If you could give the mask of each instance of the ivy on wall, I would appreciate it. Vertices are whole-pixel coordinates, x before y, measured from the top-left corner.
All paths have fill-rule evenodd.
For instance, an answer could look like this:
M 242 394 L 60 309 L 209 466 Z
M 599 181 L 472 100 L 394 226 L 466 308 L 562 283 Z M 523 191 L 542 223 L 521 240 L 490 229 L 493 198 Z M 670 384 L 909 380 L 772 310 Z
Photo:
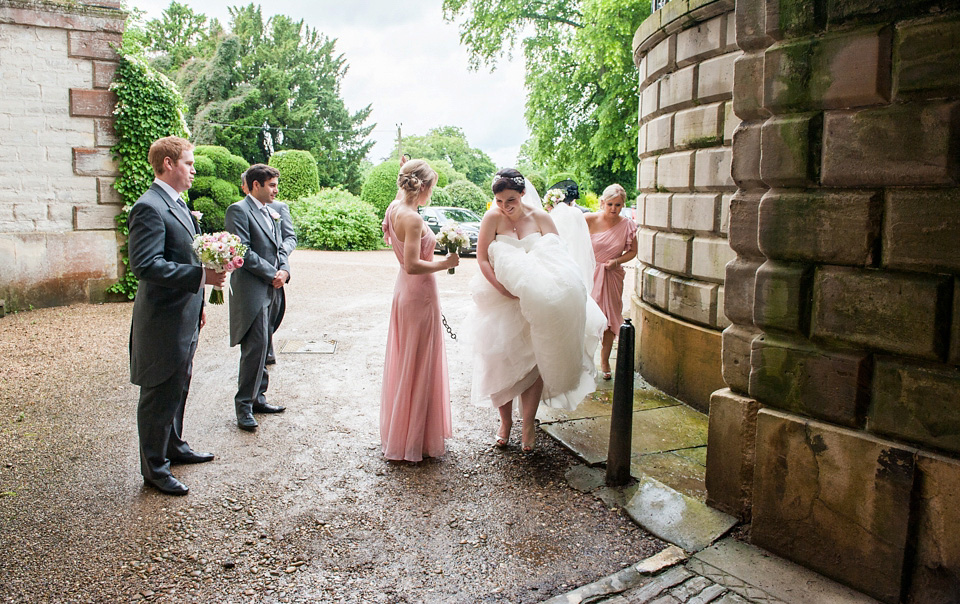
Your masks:
M 116 218 L 119 233 L 125 237 L 128 233 L 127 218 L 130 208 L 149 187 L 154 179 L 153 171 L 147 159 L 149 148 L 153 141 L 171 135 L 187 137 L 188 132 L 184 116 L 185 107 L 179 91 L 171 80 L 151 67 L 143 56 L 142 51 L 131 43 L 121 50 L 119 63 L 112 89 L 117 95 L 118 100 L 115 110 L 115 128 L 118 141 L 111 149 L 117 162 L 119 175 L 114 185 L 124 203 L 124 209 Z M 120 251 L 125 270 L 119 281 L 107 290 L 111 292 L 123 294 L 132 299 L 136 296 L 138 281 L 129 268 L 128 248 L 125 242 Z

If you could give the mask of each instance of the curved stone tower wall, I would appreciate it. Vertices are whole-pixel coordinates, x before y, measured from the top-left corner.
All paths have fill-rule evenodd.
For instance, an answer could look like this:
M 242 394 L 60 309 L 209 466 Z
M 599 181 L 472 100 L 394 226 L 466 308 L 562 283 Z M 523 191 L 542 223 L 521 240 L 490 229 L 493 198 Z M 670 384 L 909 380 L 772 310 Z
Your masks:
M 883 602 L 956 602 L 960 589 L 960 349 L 960 6 L 956 1 L 844 0 L 737 0 L 737 43 L 744 53 L 735 62 L 733 109 L 742 122 L 733 137 L 732 173 L 738 187 L 730 207 L 729 240 L 738 257 L 726 270 L 725 312 L 733 324 L 723 334 L 723 377 L 730 387 L 711 398 L 706 482 L 711 505 L 752 519 L 751 540 L 758 545 L 847 584 Z
M 721 330 L 730 324 L 723 312 L 725 265 L 736 256 L 727 242 L 730 202 L 736 187 L 731 177 L 731 140 L 739 121 L 733 110 L 733 65 L 740 54 L 735 40 L 734 0 L 683 1 L 673 0 L 645 20 L 635 35 L 633 49 L 641 83 L 638 181 L 639 265 L 632 315 L 638 318 L 637 368 L 648 382 L 706 412 L 711 393 L 724 386 L 721 376 Z

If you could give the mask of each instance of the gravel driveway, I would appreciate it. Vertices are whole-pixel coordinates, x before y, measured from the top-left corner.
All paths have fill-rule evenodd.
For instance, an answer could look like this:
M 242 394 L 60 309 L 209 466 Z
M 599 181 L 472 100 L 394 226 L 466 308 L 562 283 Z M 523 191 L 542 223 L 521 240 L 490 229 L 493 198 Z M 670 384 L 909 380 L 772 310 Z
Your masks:
M 438 274 L 443 312 L 460 339 L 447 342 L 455 433 L 445 457 L 415 465 L 384 462 L 379 451 L 379 394 L 390 302 L 398 266 L 391 251 L 340 253 L 299 250 L 293 256 L 287 315 L 277 337 L 292 351 L 305 341 L 335 340 L 334 354 L 281 353 L 272 371 L 268 400 L 288 406 L 285 415 L 260 417 L 261 429 L 252 434 L 237 430 L 232 405 L 240 349 L 228 347 L 227 307 L 207 307 L 209 323 L 201 335 L 186 412 L 185 437 L 195 449 L 217 453 L 214 463 L 176 467 L 173 473 L 191 488 L 189 496 L 174 499 L 144 487 L 139 474 L 135 418 L 138 388 L 128 382 L 127 345 L 132 304 L 80 305 L 23 312 L 0 321 L 0 601 L 55 602 L 154 601 L 197 602 L 536 602 L 599 578 L 661 550 L 665 545 L 604 504 L 567 486 L 565 472 L 580 462 L 541 432 L 536 454 L 521 456 L 516 426 L 512 447 L 503 453 L 490 448 L 497 413 L 470 404 L 471 346 L 464 334 L 471 304 L 467 283 L 477 271 L 475 259 L 465 257 L 455 275 Z

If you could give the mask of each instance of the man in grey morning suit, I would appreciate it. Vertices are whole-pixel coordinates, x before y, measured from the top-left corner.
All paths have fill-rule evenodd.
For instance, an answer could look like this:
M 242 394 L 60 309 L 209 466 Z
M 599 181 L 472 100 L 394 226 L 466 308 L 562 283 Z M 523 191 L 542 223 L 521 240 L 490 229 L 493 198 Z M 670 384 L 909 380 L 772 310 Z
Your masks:
M 230 346 L 241 345 L 237 393 L 235 397 L 235 405 L 238 427 L 252 432 L 258 425 L 252 413 L 281 413 L 284 407 L 267 403 L 265 398 L 269 377 L 265 367 L 268 346 L 284 294 L 283 287 L 290 277 L 286 251 L 282 245 L 279 214 L 268 207 L 277 194 L 279 172 L 274 168 L 261 164 L 255 164 L 246 171 L 246 183 L 250 193 L 242 200 L 228 207 L 225 216 L 226 230 L 237 235 L 248 248 L 243 267 L 234 272 L 231 282 L 230 307 Z
M 268 205 L 280 214 L 281 247 L 282 251 L 286 253 L 287 259 L 295 251 L 297 244 L 297 240 L 291 215 L 287 204 L 281 201 L 274 201 Z M 285 294 L 281 298 L 275 323 L 271 326 L 274 333 L 279 327 L 285 313 Z M 271 335 L 266 362 L 267 366 L 276 363 L 275 353 L 273 349 L 273 339 Z
M 223 285 L 224 276 L 201 266 L 192 248 L 193 237 L 200 231 L 198 225 L 179 196 L 191 186 L 195 172 L 192 143 L 177 137 L 167 137 L 154 141 L 147 156 L 157 179 L 131 208 L 128 218 L 128 242 L 130 269 L 139 280 L 132 318 L 130 341 L 130 361 L 131 381 L 141 387 L 137 415 L 141 468 L 145 483 L 167 494 L 185 495 L 189 489 L 170 474 L 170 463 L 199 463 L 213 460 L 213 454 L 194 452 L 183 439 L 183 414 L 192 374 L 192 363 L 200 330 L 206 321 L 203 305 L 203 284 Z

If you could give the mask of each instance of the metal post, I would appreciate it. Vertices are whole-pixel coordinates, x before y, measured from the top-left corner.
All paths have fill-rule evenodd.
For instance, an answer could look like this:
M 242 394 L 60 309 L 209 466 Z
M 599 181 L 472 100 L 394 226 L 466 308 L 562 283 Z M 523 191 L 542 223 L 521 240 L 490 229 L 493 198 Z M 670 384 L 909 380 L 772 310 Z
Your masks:
M 613 397 L 613 404 L 606 473 L 606 485 L 611 486 L 622 486 L 630 481 L 630 465 L 632 432 L 634 374 L 634 351 L 635 329 L 630 320 L 626 319 L 624 324 L 620 327 Z

